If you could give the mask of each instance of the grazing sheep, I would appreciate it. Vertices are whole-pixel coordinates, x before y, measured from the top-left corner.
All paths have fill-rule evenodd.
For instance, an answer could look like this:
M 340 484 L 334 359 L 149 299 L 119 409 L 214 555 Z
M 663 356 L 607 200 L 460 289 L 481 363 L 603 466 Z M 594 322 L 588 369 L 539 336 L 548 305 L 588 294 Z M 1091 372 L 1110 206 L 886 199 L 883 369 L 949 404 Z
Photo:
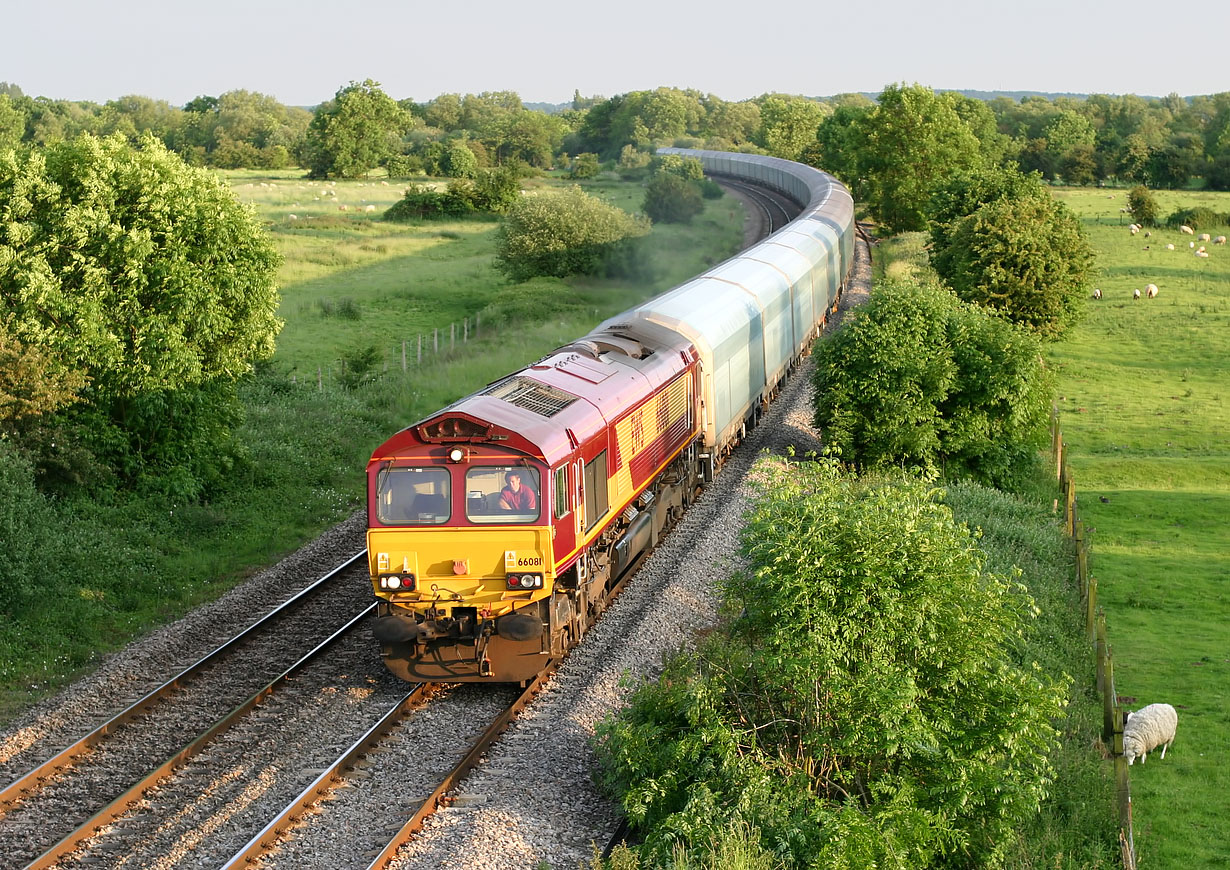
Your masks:
M 1218 245 L 1222 245 L 1226 244 L 1227 238 L 1224 234 L 1213 239 L 1213 244 Z
M 288 219 L 293 221 L 299 219 L 297 214 L 292 213 L 288 215 Z
M 1174 244 L 1167 244 L 1166 246 L 1166 250 L 1171 251 L 1175 250 L 1175 248 Z
M 1153 298 L 1157 296 L 1159 291 L 1157 285 L 1153 284 L 1148 284 L 1145 289 L 1145 293 L 1148 298 Z
M 1209 254 L 1205 251 L 1201 250 L 1196 252 L 1196 256 L 1202 258 L 1208 258 Z
M 1182 234 L 1186 234 L 1193 235 L 1194 231 L 1191 227 L 1184 225 L 1180 225 L 1179 229 Z
M 1147 231 L 1143 234 L 1145 238 L 1150 238 L 1151 236 L 1151 232 Z
M 341 211 L 347 211 L 349 210 L 349 206 L 345 204 L 342 204 L 338 206 L 338 210 Z
M 1202 233 L 1197 236 L 1197 240 L 1203 242 L 1207 242 L 1211 241 L 1211 235 L 1207 233 Z
M 372 204 L 369 204 L 364 207 L 364 212 L 376 212 L 376 206 Z
M 1160 746 L 1162 759 L 1175 738 L 1177 727 L 1177 712 L 1173 706 L 1163 703 L 1154 703 L 1146 706 L 1137 711 L 1128 713 L 1123 732 L 1123 753 L 1131 766 L 1138 757 L 1144 763 L 1148 753 Z
M 1140 289 L 1134 289 L 1132 298 L 1135 300 L 1139 300 L 1141 297 L 1141 293 Z
M 1132 235 L 1138 234 L 1140 227 L 1134 223 L 1129 225 L 1129 230 Z
M 1095 288 L 1092 295 L 1095 300 L 1099 300 L 1103 297 L 1100 288 Z

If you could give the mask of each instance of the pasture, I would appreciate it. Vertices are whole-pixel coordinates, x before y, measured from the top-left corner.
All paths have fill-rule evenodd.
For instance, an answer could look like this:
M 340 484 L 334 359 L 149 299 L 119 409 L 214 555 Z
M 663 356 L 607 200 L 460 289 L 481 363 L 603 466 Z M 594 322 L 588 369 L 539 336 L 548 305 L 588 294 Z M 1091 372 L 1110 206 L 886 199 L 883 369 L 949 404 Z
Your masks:
M 1091 572 L 1099 582 L 1099 599 L 1107 613 L 1117 690 L 1130 710 L 1154 702 L 1171 702 L 1179 712 L 1178 736 L 1171 751 L 1130 768 L 1136 838 L 1141 867 L 1230 867 L 1230 821 L 1225 813 L 1230 778 L 1230 606 L 1230 374 L 1230 247 L 1207 245 L 1208 259 L 1194 257 L 1191 237 L 1166 228 L 1150 228 L 1151 236 L 1129 234 L 1125 191 L 1062 189 L 1055 194 L 1080 216 L 1098 253 L 1100 301 L 1090 301 L 1083 323 L 1063 342 L 1050 347 L 1049 359 L 1057 372 L 1061 421 L 1076 482 L 1079 514 L 1092 531 Z M 1161 217 L 1180 207 L 1206 205 L 1219 212 L 1230 212 L 1230 193 L 1156 192 Z M 1152 282 L 1161 289 L 1157 298 L 1134 301 L 1131 292 Z M 1215 236 L 1228 233 L 1223 226 L 1199 229 Z

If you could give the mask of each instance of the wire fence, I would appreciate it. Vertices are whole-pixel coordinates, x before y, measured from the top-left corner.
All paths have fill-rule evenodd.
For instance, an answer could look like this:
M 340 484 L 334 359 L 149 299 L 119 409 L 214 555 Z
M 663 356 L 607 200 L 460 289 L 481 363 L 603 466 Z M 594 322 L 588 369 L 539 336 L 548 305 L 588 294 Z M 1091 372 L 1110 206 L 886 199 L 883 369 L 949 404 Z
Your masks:
M 472 318 L 464 318 L 461 323 L 454 322 L 443 328 L 433 328 L 430 333 L 417 333 L 415 338 L 402 340 L 399 347 L 394 347 L 391 354 L 383 352 L 378 359 L 337 359 L 333 365 L 318 365 L 316 375 L 316 389 L 323 390 L 326 383 L 338 382 L 344 385 L 371 372 L 386 372 L 400 364 L 401 371 L 405 373 L 414 368 L 446 359 L 471 341 L 480 338 L 480 317 L 476 315 Z M 291 382 L 296 384 L 299 380 L 298 375 L 292 373 Z M 310 373 L 304 380 L 305 384 L 310 382 Z
M 1090 549 L 1087 529 L 1078 514 L 1075 481 L 1067 461 L 1067 446 L 1062 437 L 1056 409 L 1052 408 L 1051 421 L 1051 445 L 1060 492 L 1055 504 L 1056 511 L 1062 499 L 1066 532 L 1074 541 L 1076 581 L 1081 597 L 1086 634 L 1095 654 L 1097 688 L 1103 700 L 1103 742 L 1112 749 L 1120 825 L 1119 840 L 1123 867 L 1127 870 L 1137 870 L 1132 817 L 1129 766 L 1123 754 L 1124 713 L 1115 690 L 1113 653 L 1108 640 L 1105 614 L 1098 605 L 1097 577 L 1089 571 Z

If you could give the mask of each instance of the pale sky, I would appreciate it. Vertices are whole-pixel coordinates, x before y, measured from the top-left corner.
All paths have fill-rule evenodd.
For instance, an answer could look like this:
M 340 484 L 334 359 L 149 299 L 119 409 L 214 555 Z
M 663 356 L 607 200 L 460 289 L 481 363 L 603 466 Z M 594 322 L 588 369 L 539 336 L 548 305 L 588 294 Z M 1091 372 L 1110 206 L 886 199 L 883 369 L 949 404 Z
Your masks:
M 890 82 L 919 83 L 938 89 L 961 89 L 1189 96 L 1230 90 L 1230 4 L 1220 2 L 1171 4 L 1133 0 L 1040 0 L 1036 2 L 881 0 L 866 3 L 789 0 L 773 3 L 614 1 L 609 3 L 524 0 L 193 0 L 0 0 L 0 80 L 19 85 L 26 95 L 99 102 L 137 93 L 179 106 L 195 97 L 242 89 L 270 95 L 287 105 L 315 106 L 352 81 L 374 79 L 394 99 L 428 100 L 440 94 L 512 90 L 526 102 L 567 102 L 574 94 L 607 96 L 662 86 L 693 88 L 733 102 L 769 92 L 822 96 L 853 91 L 878 92 Z

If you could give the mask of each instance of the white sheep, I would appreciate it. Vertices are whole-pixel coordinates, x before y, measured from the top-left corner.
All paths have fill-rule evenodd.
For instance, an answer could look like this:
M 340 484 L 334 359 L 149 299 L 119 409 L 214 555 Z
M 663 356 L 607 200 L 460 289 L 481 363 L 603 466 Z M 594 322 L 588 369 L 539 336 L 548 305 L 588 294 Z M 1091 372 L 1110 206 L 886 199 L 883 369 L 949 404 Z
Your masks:
M 1139 300 L 1141 297 L 1141 293 L 1140 289 L 1134 289 L 1132 298 L 1135 300 Z
M 1095 288 L 1092 295 L 1095 300 L 1099 300 L 1103 297 L 1100 288 Z
M 364 212 L 376 212 L 376 206 L 372 204 L 369 204 L 364 207 Z
M 1213 239 L 1213 244 L 1218 245 L 1222 245 L 1226 244 L 1227 237 L 1224 234 Z
M 288 219 L 293 221 L 298 220 L 298 215 L 293 213 L 289 214 L 288 215 Z
M 1175 248 L 1174 244 L 1167 244 L 1166 246 L 1166 250 L 1171 251 L 1175 250 Z
M 1129 225 L 1129 230 L 1132 235 L 1134 235 L 1138 233 L 1141 228 L 1137 225 L 1133 223 Z
M 1202 233 L 1197 236 L 1197 240 L 1203 242 L 1207 242 L 1211 241 L 1211 235 L 1207 233 Z
M 1157 285 L 1153 284 L 1148 284 L 1145 289 L 1145 293 L 1148 298 L 1153 298 L 1157 296 L 1159 291 Z
M 1208 258 L 1209 254 L 1205 251 L 1197 251 L 1195 256 L 1202 258 Z
M 1144 763 L 1148 753 L 1160 746 L 1162 759 L 1175 738 L 1177 727 L 1177 712 L 1173 706 L 1163 703 L 1154 703 L 1146 706 L 1137 711 L 1128 713 L 1123 732 L 1123 753 L 1131 766 L 1138 757 Z
M 1180 225 L 1179 229 L 1182 234 L 1187 234 L 1191 235 L 1194 234 L 1194 230 L 1190 227 L 1185 225 Z

